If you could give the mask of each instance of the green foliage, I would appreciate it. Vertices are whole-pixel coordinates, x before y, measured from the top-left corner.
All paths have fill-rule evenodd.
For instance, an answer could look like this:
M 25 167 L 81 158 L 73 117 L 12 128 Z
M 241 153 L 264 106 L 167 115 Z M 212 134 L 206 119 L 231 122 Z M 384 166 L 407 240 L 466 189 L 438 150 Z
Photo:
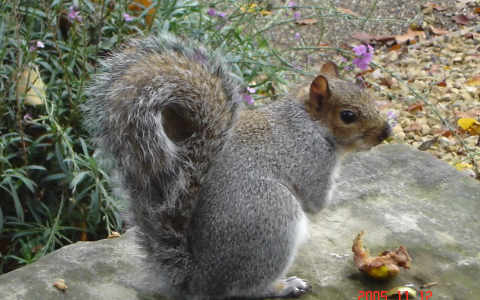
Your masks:
M 224 52 L 238 76 L 257 89 L 257 96 L 272 97 L 272 90 L 277 95 L 286 92 L 285 77 L 288 72 L 306 73 L 294 54 L 301 50 L 305 57 L 317 48 L 306 47 L 303 40 L 295 42 L 298 47 L 290 52 L 272 50 L 270 31 L 278 26 L 293 26 L 292 7 L 270 7 L 267 1 L 262 1 L 262 7 L 254 7 L 253 2 L 223 1 L 203 3 L 186 0 L 138 1 L 84 0 L 65 1 L 53 0 L 7 0 L 0 3 L 0 90 L 4 91 L 0 96 L 0 233 L 3 272 L 34 261 L 43 255 L 64 245 L 81 240 L 93 240 L 106 237 L 112 230 L 121 231 L 124 225 L 119 211 L 122 203 L 111 195 L 108 172 L 100 166 L 89 143 L 89 137 L 82 124 L 81 106 L 86 99 L 85 87 L 97 70 L 98 62 L 131 37 L 169 31 L 182 36 L 201 41 L 213 49 Z M 313 7 L 313 15 L 303 17 L 320 17 L 324 7 Z M 38 105 L 28 105 L 35 100 Z M 266 10 L 275 11 L 272 16 Z

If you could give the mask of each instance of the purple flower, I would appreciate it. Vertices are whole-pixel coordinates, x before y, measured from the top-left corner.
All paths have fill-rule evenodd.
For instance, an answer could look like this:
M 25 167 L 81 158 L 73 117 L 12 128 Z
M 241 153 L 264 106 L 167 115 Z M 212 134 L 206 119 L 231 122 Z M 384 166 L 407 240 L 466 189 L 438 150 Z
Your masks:
M 219 13 L 218 16 L 222 18 L 226 18 L 227 14 L 223 12 L 221 13 Z
M 349 61 L 348 60 L 347 58 L 342 56 L 340 59 L 341 61 L 345 63 Z
M 214 17 L 216 15 L 216 11 L 215 9 L 211 7 L 207 12 L 207 13 L 209 16 Z
M 300 40 L 301 35 L 297 32 L 296 34 L 295 32 L 294 39 L 298 40 L 299 38 Z
M 248 105 L 252 105 L 254 103 L 254 99 L 250 96 L 252 95 L 246 94 L 244 98 L 244 100 Z
M 297 6 L 297 5 L 294 1 L 290 1 L 287 5 L 287 7 L 291 8 Z
M 27 114 L 23 116 L 23 119 L 27 121 L 28 121 L 32 120 L 31 116 L 27 113 Z
M 348 65 L 350 66 L 346 66 L 345 65 L 344 70 L 348 71 L 353 69 L 354 68 L 353 65 Z
M 255 93 L 256 90 L 254 89 L 256 88 L 248 87 L 247 86 L 247 91 L 250 93 Z
M 72 21 L 75 21 L 82 22 L 82 16 L 80 15 L 80 11 L 76 11 L 78 10 L 72 5 L 71 7 L 70 5 L 68 16 Z
M 391 128 L 395 127 L 397 123 L 397 118 L 398 118 L 397 114 L 393 111 L 389 111 L 387 114 L 387 122 Z
M 129 14 L 125 13 L 123 14 L 125 15 L 123 15 L 125 19 L 125 21 L 129 22 L 133 20 L 133 19 Z
M 354 47 L 353 50 L 356 54 L 359 57 L 357 57 L 353 60 L 353 64 L 354 64 L 359 68 L 363 70 L 366 70 L 373 57 L 373 47 L 369 45 L 368 46 L 362 45 L 360 46 Z
M 300 12 L 295 12 L 293 15 L 293 19 L 299 19 L 300 17 Z
M 28 51 L 31 53 L 35 51 L 39 48 L 43 48 L 45 47 L 44 45 L 41 41 L 37 41 L 33 40 L 29 42 L 29 47 Z

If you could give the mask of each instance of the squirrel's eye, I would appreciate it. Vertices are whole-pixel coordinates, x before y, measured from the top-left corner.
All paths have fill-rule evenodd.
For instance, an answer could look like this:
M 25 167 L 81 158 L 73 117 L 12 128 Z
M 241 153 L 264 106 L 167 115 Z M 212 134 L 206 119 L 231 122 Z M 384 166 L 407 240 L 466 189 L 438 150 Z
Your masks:
M 346 111 L 342 111 L 341 114 L 341 118 L 344 123 L 349 124 L 355 122 L 357 119 L 355 115 L 352 111 L 348 111 L 348 110 Z

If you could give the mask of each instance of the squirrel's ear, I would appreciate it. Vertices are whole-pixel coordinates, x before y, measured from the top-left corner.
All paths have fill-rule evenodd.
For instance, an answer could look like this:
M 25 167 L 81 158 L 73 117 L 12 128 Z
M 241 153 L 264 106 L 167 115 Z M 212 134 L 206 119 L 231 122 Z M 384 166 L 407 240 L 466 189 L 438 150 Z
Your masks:
M 333 77 L 338 78 L 339 78 L 339 73 L 337 65 L 332 61 L 328 61 L 322 65 L 320 72 L 320 74 L 322 74 Z
M 322 111 L 325 102 L 331 95 L 329 90 L 328 81 L 325 76 L 319 74 L 312 82 L 310 86 L 310 90 L 309 99 L 307 105 L 312 116 L 316 116 L 318 112 Z

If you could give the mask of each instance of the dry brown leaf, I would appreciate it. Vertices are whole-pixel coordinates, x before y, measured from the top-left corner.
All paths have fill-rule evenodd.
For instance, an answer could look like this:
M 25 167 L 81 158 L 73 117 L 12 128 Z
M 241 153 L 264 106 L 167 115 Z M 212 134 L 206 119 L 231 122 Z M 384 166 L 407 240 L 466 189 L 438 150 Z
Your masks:
M 411 114 L 414 114 L 420 111 L 423 111 L 423 108 L 421 104 L 413 104 L 409 106 L 404 109 Z
M 420 41 L 422 41 L 426 39 L 426 35 L 424 31 L 417 31 L 413 30 L 410 28 L 408 28 L 407 33 L 403 35 L 400 35 L 396 36 L 396 42 L 400 44 L 409 42 L 413 44 L 415 42 L 415 38 L 418 37 Z
M 393 84 L 393 80 L 389 78 L 382 78 L 380 82 L 380 85 L 387 86 L 389 88 L 391 88 Z
M 442 29 L 438 29 L 432 26 L 430 26 L 431 31 L 435 34 L 438 35 L 443 35 L 451 33 L 450 31 Z
M 443 81 L 439 83 L 438 82 L 437 86 L 444 87 L 448 86 L 447 85 L 445 81 Z
M 360 15 L 356 13 L 355 13 L 350 9 L 339 7 L 337 7 L 337 10 L 344 14 L 351 15 L 357 17 L 361 16 Z
M 321 42 L 316 46 L 321 48 L 324 47 L 330 47 L 329 43 L 325 42 Z
M 423 142 L 417 149 L 421 151 L 425 151 L 429 149 L 436 144 L 439 137 L 440 136 L 436 136 L 436 137 L 430 140 Z
M 374 40 L 380 43 L 384 43 L 392 41 L 395 41 L 395 36 L 393 35 L 378 35 L 373 37 Z
M 477 1 L 478 0 L 457 0 L 459 3 L 456 4 L 456 8 L 458 9 L 462 9 L 466 7 L 469 3 L 473 3 Z
M 412 123 L 408 128 L 404 130 L 405 132 L 420 131 L 422 128 L 422 124 L 415 122 L 416 123 Z
M 480 15 L 480 7 L 476 7 L 478 8 L 475 8 L 474 12 L 477 13 L 479 13 Z
M 463 36 L 464 38 L 469 39 L 474 39 L 472 38 L 476 37 L 480 36 L 480 33 L 479 33 L 472 31 L 468 31 L 470 32 L 466 32 Z
M 451 19 L 453 21 L 460 24 L 465 25 L 469 24 L 470 20 L 468 19 L 466 15 L 460 14 L 458 15 L 457 15 Z
M 474 76 L 469 80 L 467 82 L 468 85 L 475 86 L 480 85 L 480 74 L 478 74 Z
M 427 3 L 422 5 L 424 7 L 428 7 L 428 6 L 432 7 L 436 10 L 439 11 L 443 11 L 447 9 L 438 4 L 432 3 Z
M 478 118 L 476 117 L 480 116 L 480 110 L 472 110 L 470 111 L 463 112 L 461 111 L 454 111 L 454 113 L 455 117 L 466 118 Z
M 391 46 L 387 52 L 396 51 L 401 49 L 402 47 L 402 45 L 400 44 L 396 44 L 392 46 L 392 48 Z
M 373 36 L 370 35 L 370 34 L 359 32 L 361 33 L 356 33 L 352 34 L 351 38 L 358 40 L 363 44 L 371 44 L 373 40 Z
M 313 18 L 309 18 L 307 19 L 306 19 L 295 21 L 295 25 L 296 24 L 300 26 L 305 25 L 313 25 L 317 23 L 317 20 Z

